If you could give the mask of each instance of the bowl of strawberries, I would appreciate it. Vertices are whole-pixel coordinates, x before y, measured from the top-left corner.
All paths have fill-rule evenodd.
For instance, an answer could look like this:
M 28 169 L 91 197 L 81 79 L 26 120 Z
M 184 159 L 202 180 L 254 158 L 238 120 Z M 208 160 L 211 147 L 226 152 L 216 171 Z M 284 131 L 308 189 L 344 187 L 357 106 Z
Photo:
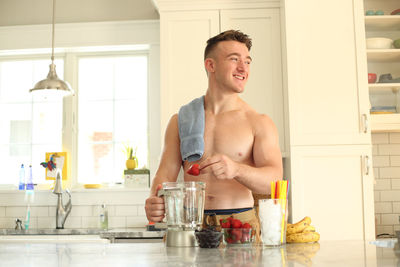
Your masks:
M 237 245 L 252 244 L 255 239 L 255 233 L 251 226 L 248 222 L 243 222 L 238 219 L 231 217 L 226 218 L 228 219 L 221 219 L 220 222 L 223 234 L 223 240 L 224 244 L 229 245 Z

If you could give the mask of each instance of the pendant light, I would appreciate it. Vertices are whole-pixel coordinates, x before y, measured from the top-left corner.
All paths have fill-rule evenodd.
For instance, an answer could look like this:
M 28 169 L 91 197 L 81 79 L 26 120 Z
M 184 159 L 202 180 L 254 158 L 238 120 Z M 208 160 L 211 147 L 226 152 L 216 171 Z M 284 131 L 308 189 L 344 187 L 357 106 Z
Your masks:
M 51 64 L 49 65 L 50 69 L 46 79 L 40 81 L 35 84 L 34 88 L 29 90 L 30 93 L 35 93 L 35 94 L 39 93 L 44 95 L 49 95 L 54 94 L 63 96 L 67 95 L 74 94 L 74 92 L 68 83 L 58 78 L 56 71 L 56 67 L 54 63 L 54 51 L 55 19 L 55 0 L 53 0 L 53 6 L 52 29 L 52 47 Z

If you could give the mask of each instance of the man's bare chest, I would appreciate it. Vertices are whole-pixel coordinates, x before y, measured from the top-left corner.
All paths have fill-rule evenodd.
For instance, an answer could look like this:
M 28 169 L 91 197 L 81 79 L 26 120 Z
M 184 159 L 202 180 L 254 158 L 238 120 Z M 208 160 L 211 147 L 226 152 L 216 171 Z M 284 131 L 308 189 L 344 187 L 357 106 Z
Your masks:
M 233 160 L 241 162 L 252 159 L 252 151 L 254 140 L 254 134 L 250 122 L 243 117 L 239 116 L 222 116 L 218 117 L 210 116 L 206 116 L 205 130 L 204 137 L 205 145 L 204 154 L 205 156 L 217 154 L 223 154 L 228 156 Z

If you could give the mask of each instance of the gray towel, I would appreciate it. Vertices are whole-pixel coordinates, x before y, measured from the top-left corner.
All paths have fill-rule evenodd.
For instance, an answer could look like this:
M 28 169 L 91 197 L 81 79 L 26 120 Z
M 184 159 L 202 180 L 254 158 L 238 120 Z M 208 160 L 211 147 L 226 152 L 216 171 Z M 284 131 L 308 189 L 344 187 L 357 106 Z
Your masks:
M 204 96 L 202 96 L 181 107 L 178 114 L 178 124 L 180 140 L 180 147 L 181 155 L 183 160 L 192 162 L 200 159 L 204 152 L 204 129 L 205 125 L 204 104 Z

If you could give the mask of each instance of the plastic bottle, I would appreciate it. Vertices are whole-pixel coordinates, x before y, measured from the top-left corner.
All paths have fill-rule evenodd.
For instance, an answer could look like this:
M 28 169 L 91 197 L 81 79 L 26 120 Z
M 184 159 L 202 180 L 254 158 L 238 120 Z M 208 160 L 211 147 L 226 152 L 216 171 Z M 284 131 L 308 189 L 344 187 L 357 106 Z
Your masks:
M 26 184 L 26 190 L 34 190 L 33 180 L 32 173 L 32 167 L 30 164 L 29 169 L 29 174 Z
M 102 230 L 108 230 L 108 212 L 105 204 L 104 203 L 101 205 L 100 220 L 100 226 Z
M 19 176 L 19 190 L 25 190 L 25 171 L 24 164 L 21 164 L 21 166 Z

